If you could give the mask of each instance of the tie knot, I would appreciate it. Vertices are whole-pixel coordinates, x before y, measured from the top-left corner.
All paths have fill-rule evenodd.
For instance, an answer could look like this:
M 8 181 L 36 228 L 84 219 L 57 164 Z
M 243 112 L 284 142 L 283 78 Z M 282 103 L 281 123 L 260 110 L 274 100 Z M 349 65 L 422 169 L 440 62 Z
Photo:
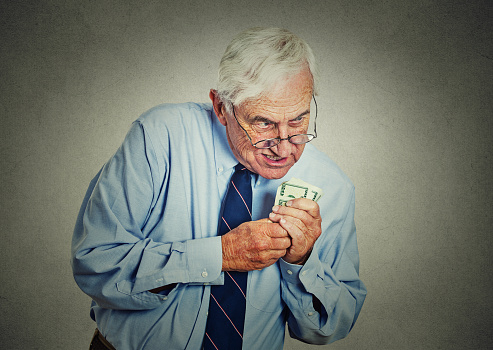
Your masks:
M 249 171 L 245 166 L 240 163 L 238 163 L 235 167 L 235 172 L 244 171 L 249 172 Z
M 250 184 L 252 172 L 248 170 L 245 166 L 240 163 L 238 163 L 234 168 L 235 170 L 232 176 L 232 181 L 235 182 L 239 181 L 243 182 L 248 183 L 248 187 L 250 188 Z

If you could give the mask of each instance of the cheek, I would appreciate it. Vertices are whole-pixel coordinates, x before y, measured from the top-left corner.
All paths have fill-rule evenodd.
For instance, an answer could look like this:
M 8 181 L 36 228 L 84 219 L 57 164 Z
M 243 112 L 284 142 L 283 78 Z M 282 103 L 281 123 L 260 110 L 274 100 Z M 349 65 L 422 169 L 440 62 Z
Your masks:
M 237 150 L 242 156 L 246 158 L 246 155 L 252 152 L 251 147 L 252 149 L 252 146 L 250 142 L 246 137 L 241 137 L 243 138 L 237 138 L 236 142 L 236 146 Z
M 245 160 L 247 160 L 248 156 L 254 153 L 257 150 L 251 144 L 249 140 L 244 133 L 240 134 L 234 131 L 230 137 L 230 143 L 233 153 Z
M 295 161 L 298 161 L 302 154 L 305 147 L 305 144 L 301 144 L 303 145 L 296 145 L 296 149 L 293 154 L 294 154 Z

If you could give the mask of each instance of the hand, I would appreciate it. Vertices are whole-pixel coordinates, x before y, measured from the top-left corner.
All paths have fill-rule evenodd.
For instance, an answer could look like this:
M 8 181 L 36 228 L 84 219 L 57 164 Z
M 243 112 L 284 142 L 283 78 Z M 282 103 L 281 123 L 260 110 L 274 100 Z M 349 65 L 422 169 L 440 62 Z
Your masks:
M 278 222 L 288 233 L 291 238 L 292 244 L 287 250 L 286 254 L 283 258 L 286 262 L 301 265 L 305 263 L 311 252 L 315 242 L 322 232 L 321 227 L 322 220 L 320 214 L 319 207 L 317 203 L 311 200 L 303 198 L 299 198 L 288 201 L 285 206 L 274 206 L 268 218 L 273 222 Z
M 243 271 L 260 270 L 275 263 L 278 259 L 286 254 L 286 250 L 291 244 L 291 240 L 285 230 L 278 223 L 274 223 L 267 219 L 262 220 L 246 222 L 222 236 L 221 235 L 223 258 L 223 271 Z

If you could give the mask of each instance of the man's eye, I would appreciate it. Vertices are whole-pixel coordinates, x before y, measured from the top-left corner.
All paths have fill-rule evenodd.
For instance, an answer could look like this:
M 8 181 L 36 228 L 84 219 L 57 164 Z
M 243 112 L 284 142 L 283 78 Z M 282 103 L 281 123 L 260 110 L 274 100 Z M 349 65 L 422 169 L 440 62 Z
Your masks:
M 267 129 L 271 127 L 272 125 L 272 123 L 268 122 L 258 122 L 257 124 L 256 122 L 256 127 L 258 127 L 260 129 Z
M 302 116 L 298 117 L 290 121 L 290 124 L 293 126 L 295 126 L 303 124 L 304 120 L 305 120 L 305 116 Z

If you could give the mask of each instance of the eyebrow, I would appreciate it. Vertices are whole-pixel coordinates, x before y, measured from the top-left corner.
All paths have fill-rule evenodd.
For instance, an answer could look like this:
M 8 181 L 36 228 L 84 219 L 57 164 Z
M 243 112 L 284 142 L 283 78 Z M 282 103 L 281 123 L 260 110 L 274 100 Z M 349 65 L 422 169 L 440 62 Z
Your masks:
M 253 123 L 265 122 L 269 123 L 273 123 L 273 121 L 265 117 L 260 116 L 256 115 L 258 116 L 253 117 L 251 121 Z
M 276 123 L 270 119 L 269 118 L 257 115 L 256 116 L 252 118 L 251 122 L 254 123 L 263 122 L 272 123 Z M 291 121 L 306 115 L 310 113 L 310 110 L 306 110 L 297 116 L 289 120 L 290 121 Z
M 309 109 L 305 111 L 296 117 L 290 120 L 293 120 L 306 115 L 310 113 L 310 110 Z

